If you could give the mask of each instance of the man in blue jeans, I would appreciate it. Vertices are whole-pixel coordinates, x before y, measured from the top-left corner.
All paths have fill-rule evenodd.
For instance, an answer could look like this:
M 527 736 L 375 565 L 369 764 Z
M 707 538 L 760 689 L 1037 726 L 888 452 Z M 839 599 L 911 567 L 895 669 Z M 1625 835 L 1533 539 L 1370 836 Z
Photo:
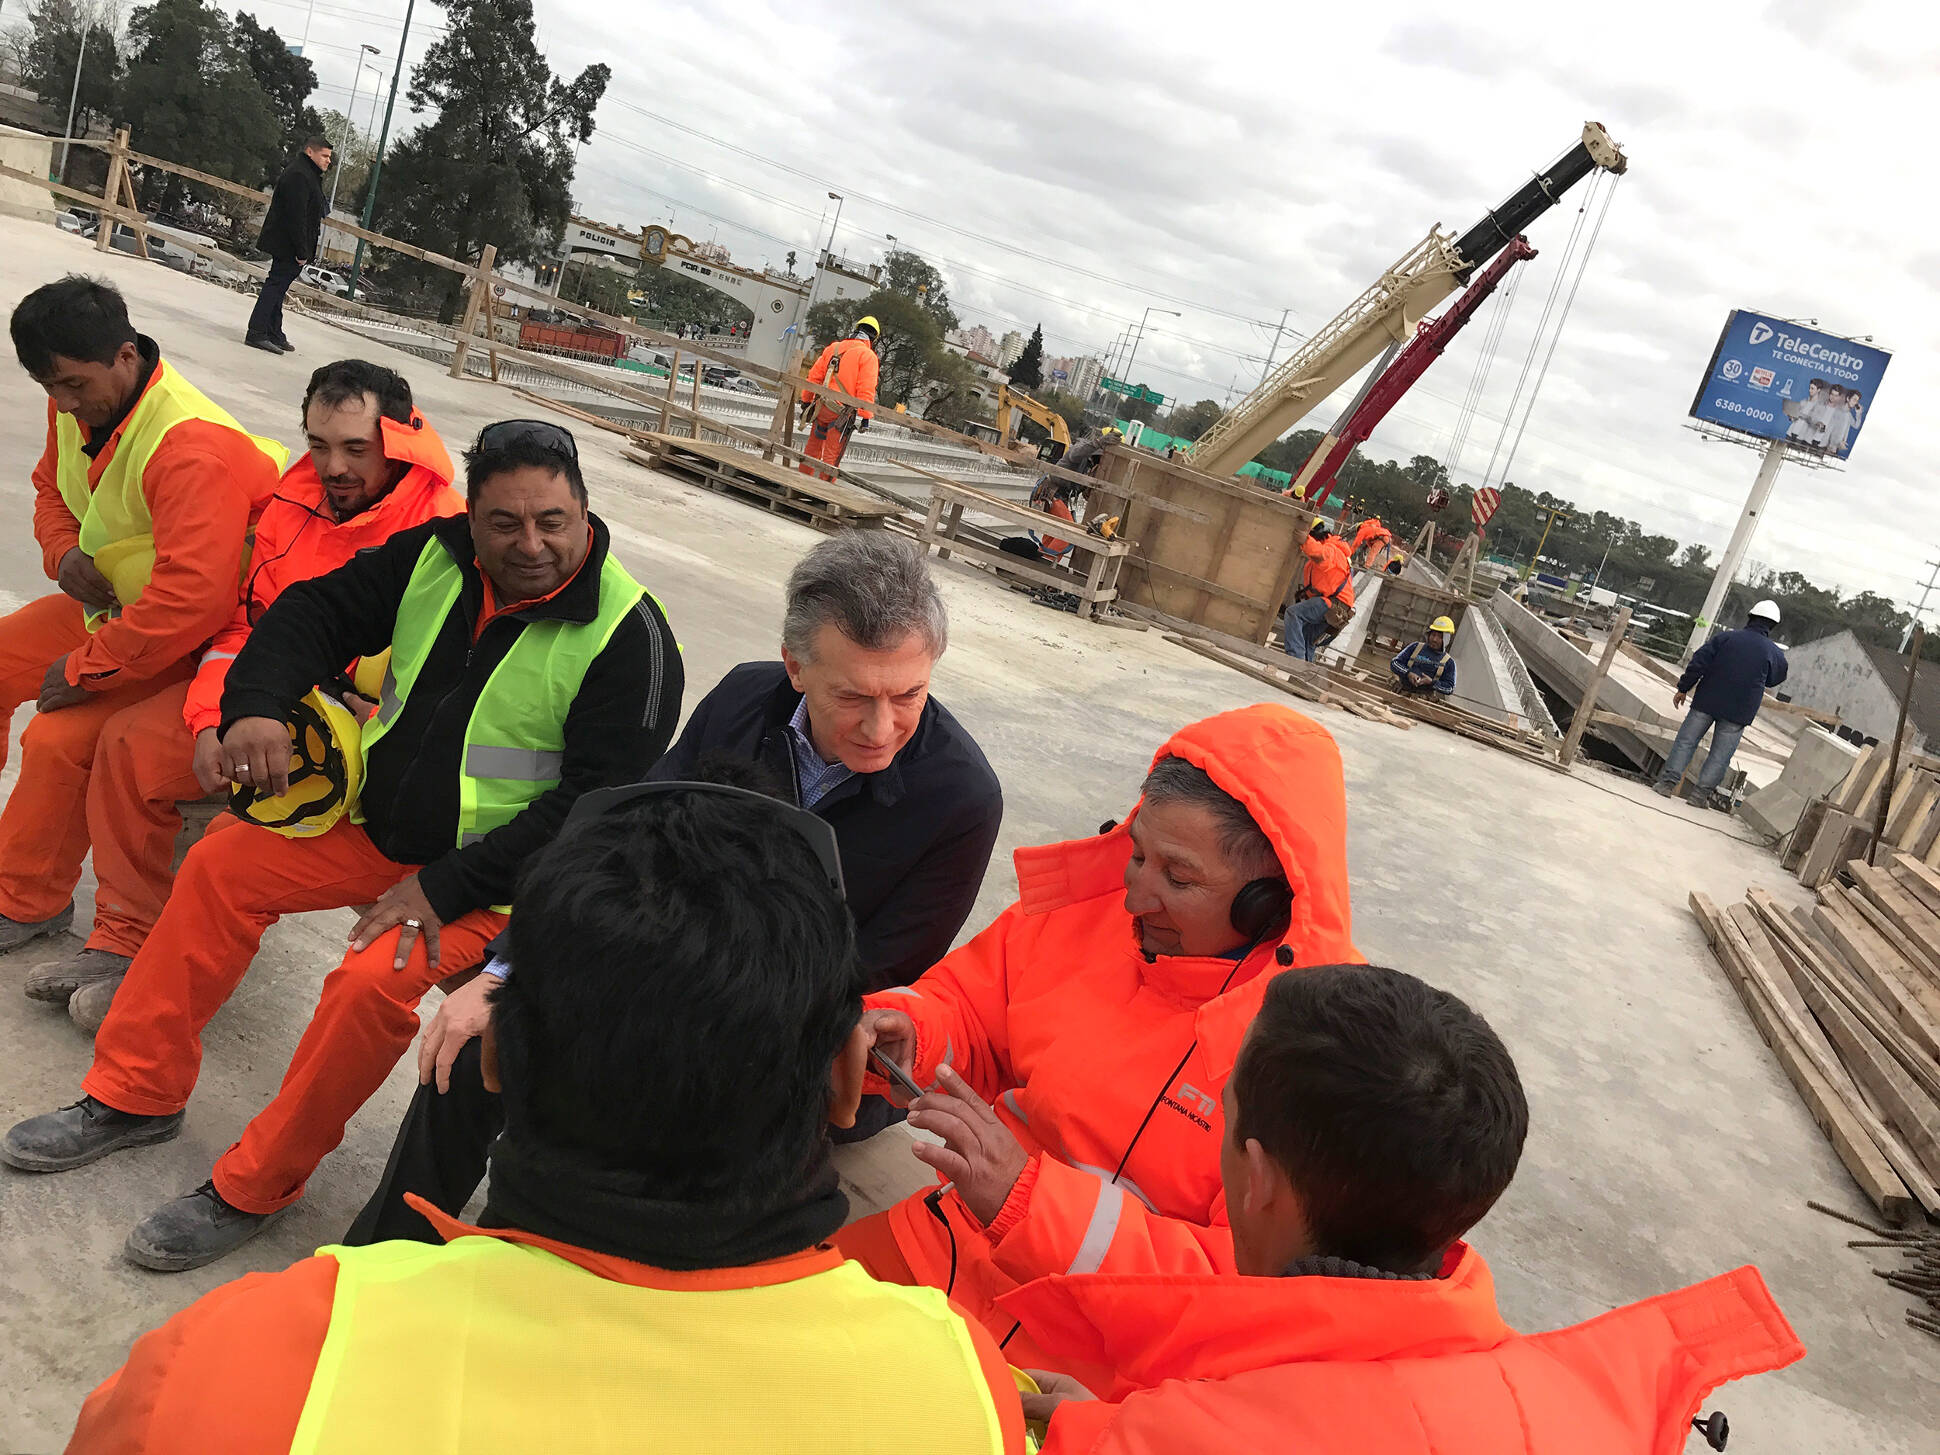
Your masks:
M 1770 637 L 1781 617 L 1777 603 L 1764 599 L 1751 608 L 1745 628 L 1716 634 L 1700 647 L 1678 681 L 1674 705 L 1682 709 L 1688 695 L 1693 695 L 1691 708 L 1677 734 L 1654 789 L 1660 796 L 1671 797 L 1708 729 L 1713 731 L 1712 746 L 1698 775 L 1692 801 L 1705 802 L 1722 781 L 1744 731 L 1756 717 L 1766 689 L 1783 683 L 1789 670 L 1785 654 Z

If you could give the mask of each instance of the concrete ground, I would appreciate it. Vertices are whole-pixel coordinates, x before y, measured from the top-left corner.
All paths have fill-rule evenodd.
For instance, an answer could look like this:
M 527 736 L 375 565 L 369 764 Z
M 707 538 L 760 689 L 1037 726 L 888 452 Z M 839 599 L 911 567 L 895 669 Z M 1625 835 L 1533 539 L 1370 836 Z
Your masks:
M 1685 906 L 1693 887 L 1725 904 L 1757 883 L 1794 902 L 1801 891 L 1727 819 L 1671 804 L 1598 769 L 1564 777 L 1421 724 L 1408 731 L 1305 707 L 1334 733 L 1346 762 L 1357 939 L 1365 954 L 1456 989 L 1491 1019 L 1517 1055 L 1535 1119 L 1520 1178 L 1474 1236 L 1495 1267 L 1507 1318 L 1527 1331 L 1567 1322 L 1749 1262 L 1761 1267 L 1811 1353 L 1795 1368 L 1722 1393 L 1741 1451 L 1931 1451 L 1940 1407 L 1930 1344 L 1901 1323 L 1904 1300 L 1868 1274 L 1868 1255 L 1844 1249 L 1847 1229 L 1805 1209 L 1809 1197 L 1861 1213 L 1856 1192 L 1739 1007 Z M 234 1258 L 194 1274 L 156 1276 L 121 1261 L 123 1235 L 155 1203 L 193 1186 L 272 1092 L 352 920 L 339 913 L 302 916 L 271 929 L 253 972 L 209 1029 L 200 1085 L 181 1139 L 56 1177 L 0 1172 L 0 1449 L 56 1449 L 87 1390 L 117 1366 L 132 1339 L 225 1279 L 287 1264 L 340 1235 L 379 1173 L 411 1075 L 402 1066 L 286 1218 Z M 979 738 L 1007 789 L 1001 848 L 1085 834 L 1128 807 L 1153 749 L 1180 723 L 1255 700 L 1268 690 L 1145 634 L 1086 625 L 1032 605 L 987 577 L 954 565 L 939 572 L 955 629 L 934 688 Z M 690 704 L 733 662 L 773 654 L 784 574 L 816 537 L 807 529 L 623 462 L 612 435 L 579 433 L 595 507 L 611 522 L 620 553 L 659 596 L 685 645 Z M 297 442 L 297 402 L 310 367 L 355 349 L 346 333 L 299 317 L 289 327 L 300 353 L 279 360 L 241 346 L 247 299 L 131 258 L 101 256 L 51 228 L 0 220 L 5 302 L 71 268 L 111 275 L 174 362 L 254 429 Z M 63 1016 L 7 992 L 33 961 L 31 951 L 0 962 L 0 1116 L 10 1120 L 72 1101 L 90 1046 Z M 0 404 L 0 605 L 47 591 L 30 533 L 28 471 L 42 444 L 42 395 L 16 373 Z M 535 408 L 488 383 L 451 381 L 406 356 L 391 356 L 454 446 L 485 422 Z M 845 1168 L 870 1203 L 922 1178 L 888 1135 Z M 969 929 L 984 925 L 1014 893 L 1007 857 L 988 874 Z

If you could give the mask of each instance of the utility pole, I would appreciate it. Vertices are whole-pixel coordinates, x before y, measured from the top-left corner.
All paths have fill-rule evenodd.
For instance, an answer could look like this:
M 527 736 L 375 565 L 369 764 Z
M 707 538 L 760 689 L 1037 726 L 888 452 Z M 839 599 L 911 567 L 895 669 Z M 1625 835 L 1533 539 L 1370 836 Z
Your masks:
M 1909 644 L 1914 631 L 1923 624 L 1923 617 L 1929 595 L 1940 582 L 1940 561 L 1929 560 L 1926 564 L 1931 568 L 1929 578 L 1923 583 L 1915 581 L 1922 587 L 1922 593 L 1913 618 L 1903 633 L 1898 651 L 1903 655 L 1908 651 Z
M 1142 334 L 1152 312 L 1157 311 L 1164 315 L 1182 318 L 1182 313 L 1176 310 L 1156 310 L 1153 306 L 1147 305 L 1131 344 L 1125 367 L 1125 375 L 1124 382 L 1129 385 L 1132 381 L 1130 377 L 1138 346 L 1142 341 Z
M 370 230 L 381 177 L 383 159 L 408 46 L 408 39 L 416 0 L 407 0 L 407 9 L 399 41 L 396 63 L 375 155 L 364 208 L 359 225 L 365 230 Z M 359 237 L 353 259 L 348 296 L 355 299 L 366 243 L 365 238 Z
M 377 47 L 362 43 L 360 47 L 350 100 L 346 113 L 342 139 L 337 149 L 343 154 L 333 163 L 335 173 L 333 177 L 326 212 L 333 213 L 338 189 L 349 156 L 350 142 L 354 127 L 353 116 L 362 74 L 367 65 L 366 54 L 377 56 L 381 54 Z M 379 74 L 381 84 L 381 68 Z
M 1695 620 L 1682 660 L 1685 664 L 1707 637 L 1772 491 L 1786 448 L 1784 439 L 1771 441 L 1765 449 L 1759 470 L 1743 511 L 1720 562 L 1700 612 Z
M 58 175 L 64 178 L 71 143 L 78 100 L 78 94 L 89 35 L 92 26 L 90 18 L 84 15 L 80 19 L 81 34 L 62 148 Z
M 1277 346 L 1285 330 L 1286 324 L 1291 311 L 1289 307 L 1284 309 L 1272 343 L 1269 347 L 1260 382 L 1263 387 L 1273 366 Z

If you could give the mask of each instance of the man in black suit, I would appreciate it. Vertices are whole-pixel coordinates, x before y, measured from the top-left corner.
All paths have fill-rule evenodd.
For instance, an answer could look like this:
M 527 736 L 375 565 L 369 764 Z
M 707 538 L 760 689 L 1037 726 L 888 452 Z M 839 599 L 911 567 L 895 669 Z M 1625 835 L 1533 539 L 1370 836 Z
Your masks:
M 664 781 L 692 778 L 701 759 L 723 754 L 759 764 L 784 793 L 834 827 L 868 991 L 910 984 L 949 950 L 974 905 L 1002 820 L 1001 786 L 972 736 L 929 692 L 931 672 L 947 644 L 948 618 L 919 547 L 885 532 L 850 532 L 822 542 L 798 563 L 787 582 L 781 660 L 739 664 L 696 706 L 680 737 L 646 776 Z M 478 1039 L 489 1013 L 488 991 L 506 967 L 495 959 L 478 978 L 447 996 L 419 1046 L 420 1089 L 407 1112 L 382 1183 L 344 1240 L 351 1247 L 395 1237 L 440 1242 L 424 1219 L 402 1202 L 408 1191 L 455 1215 L 477 1187 L 502 1120 L 497 1098 L 482 1087 Z M 901 1116 L 885 1099 L 870 1097 L 844 1141 L 870 1136 Z
M 283 332 L 283 300 L 304 264 L 316 258 L 326 206 L 322 180 L 332 162 L 333 150 L 327 138 L 313 135 L 277 182 L 262 227 L 258 244 L 271 257 L 270 267 L 249 320 L 245 341 L 249 346 L 273 353 L 291 352 L 294 348 Z

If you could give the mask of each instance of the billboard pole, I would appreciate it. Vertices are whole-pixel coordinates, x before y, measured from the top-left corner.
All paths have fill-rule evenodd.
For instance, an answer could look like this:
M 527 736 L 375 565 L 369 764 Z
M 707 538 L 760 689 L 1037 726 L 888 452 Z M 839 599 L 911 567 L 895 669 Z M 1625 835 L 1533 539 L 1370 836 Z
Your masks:
M 1718 567 L 1681 659 L 1685 664 L 1710 634 L 1713 622 L 1723 603 L 1730 584 L 1745 555 L 1759 519 L 1771 494 L 1786 448 L 1785 440 L 1777 439 L 1767 445 L 1747 502 Z

